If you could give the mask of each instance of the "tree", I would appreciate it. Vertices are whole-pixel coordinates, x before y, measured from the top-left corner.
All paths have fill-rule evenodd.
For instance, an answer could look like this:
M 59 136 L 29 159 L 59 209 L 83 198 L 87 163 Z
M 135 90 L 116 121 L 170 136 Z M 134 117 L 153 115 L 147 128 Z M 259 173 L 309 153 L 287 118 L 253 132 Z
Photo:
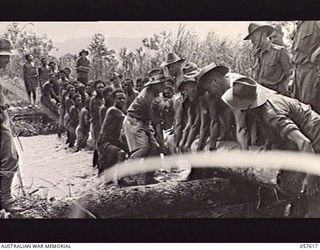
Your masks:
M 49 57 L 50 52 L 55 48 L 52 40 L 46 35 L 39 35 L 33 32 L 25 30 L 25 27 L 30 24 L 33 25 L 31 22 L 23 26 L 17 22 L 9 24 L 5 33 L 4 37 L 10 41 L 14 50 L 17 52 L 11 59 L 12 62 L 9 69 L 9 75 L 17 76 L 21 76 L 22 65 L 24 61 L 25 54 L 33 54 L 36 63 L 39 62 L 41 57 Z
M 114 57 L 115 51 L 108 48 L 105 42 L 105 38 L 103 34 L 99 33 L 95 33 L 97 34 L 94 34 L 92 39 L 88 47 L 91 55 L 92 61 L 93 70 L 91 72 L 91 78 L 96 79 L 103 79 L 110 78 L 114 70 L 115 64 L 117 64 L 117 62 Z
M 33 32 L 29 32 L 24 29 L 26 25 L 22 27 L 19 23 L 13 23 L 8 26 L 4 37 L 11 41 L 13 48 L 18 51 L 19 55 L 23 56 L 28 53 L 32 54 L 36 59 L 40 59 L 43 56 L 48 56 L 50 52 L 54 49 L 53 41 L 45 34 L 43 35 L 39 35 Z
M 181 57 L 186 59 L 187 61 L 196 63 L 199 67 L 203 67 L 213 62 L 217 64 L 229 66 L 232 71 L 251 76 L 252 58 L 252 45 L 242 41 L 240 37 L 233 40 L 219 36 L 213 32 L 209 32 L 204 40 L 200 41 L 196 33 L 188 30 L 186 25 L 181 24 L 176 34 L 164 31 L 157 34 L 153 34 L 151 37 L 147 37 L 142 40 L 142 47 L 139 48 L 132 52 L 128 51 L 126 48 L 122 48 L 119 53 L 119 63 L 117 67 L 118 71 L 129 77 L 140 77 L 146 75 L 149 70 L 156 67 L 160 67 L 165 60 L 168 53 L 173 51 Z
M 75 77 L 75 78 L 77 77 L 76 72 L 76 62 L 78 58 L 79 57 L 75 54 L 67 53 L 59 58 L 59 64 L 61 69 L 63 69 L 67 67 L 71 69 L 71 76 Z
M 149 71 L 153 67 L 159 67 L 166 58 L 166 56 L 169 52 L 173 51 L 181 57 L 185 58 L 187 61 L 196 63 L 199 67 L 203 67 L 213 62 L 217 64 L 229 66 L 232 71 L 251 76 L 251 70 L 252 60 L 251 53 L 252 49 L 250 44 L 243 42 L 239 37 L 233 40 L 223 37 L 218 36 L 215 32 L 209 32 L 203 41 L 200 41 L 196 33 L 188 30 L 186 25 L 181 24 L 179 27 L 176 35 L 164 31 L 149 38 L 145 38 L 143 41 L 143 48 L 146 55 L 142 64 L 147 65 Z

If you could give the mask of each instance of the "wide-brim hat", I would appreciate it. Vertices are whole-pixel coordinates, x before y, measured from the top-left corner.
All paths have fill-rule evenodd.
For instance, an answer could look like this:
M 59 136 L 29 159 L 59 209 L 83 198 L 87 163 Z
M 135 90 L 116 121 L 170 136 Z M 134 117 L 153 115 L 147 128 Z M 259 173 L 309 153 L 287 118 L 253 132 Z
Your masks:
M 232 88 L 226 91 L 222 97 L 222 99 L 226 104 L 232 108 L 237 109 L 243 110 L 252 109 L 261 106 L 266 103 L 266 102 L 270 96 L 276 92 L 257 84 L 256 81 L 249 77 L 242 77 L 235 80 L 232 84 Z
M 170 77 L 166 77 L 162 69 L 153 69 L 148 73 L 149 79 L 149 80 L 145 85 L 145 87 L 157 84 L 163 83 L 170 79 Z
M 255 23 L 251 23 L 248 28 L 248 33 L 249 33 L 244 39 L 244 40 L 248 40 L 252 34 L 256 32 L 261 30 L 265 30 L 268 37 L 272 34 L 275 29 L 273 26 L 267 24 L 261 25 Z
M 86 53 L 86 57 L 87 56 L 89 55 L 89 51 L 83 49 L 83 50 L 79 52 L 79 56 L 83 55 L 82 54 L 82 53 Z
M 229 73 L 230 69 L 226 66 L 221 65 L 217 65 L 213 62 L 205 67 L 199 72 L 197 76 L 197 80 L 200 81 L 202 77 L 208 74 L 212 73 L 219 72 L 223 75 L 227 75 L 225 74 Z
M 177 90 L 179 90 L 180 91 L 182 86 L 186 84 L 186 83 L 190 83 L 197 84 L 198 82 L 196 77 L 198 73 L 199 72 L 195 71 L 188 74 L 185 74 L 181 80 L 177 82 Z
M 193 74 L 201 72 L 200 71 L 200 70 L 197 65 L 198 64 L 196 64 L 192 62 L 187 62 L 189 63 L 186 63 L 182 69 L 183 75 L 189 74 Z
M 12 55 L 12 48 L 9 40 L 5 39 L 0 39 L 0 55 L 4 55 L 8 56 Z
M 184 59 L 179 57 L 176 53 L 172 52 L 168 53 L 166 61 L 165 60 L 162 64 L 163 66 L 167 66 L 178 62 L 183 62 L 186 60 Z

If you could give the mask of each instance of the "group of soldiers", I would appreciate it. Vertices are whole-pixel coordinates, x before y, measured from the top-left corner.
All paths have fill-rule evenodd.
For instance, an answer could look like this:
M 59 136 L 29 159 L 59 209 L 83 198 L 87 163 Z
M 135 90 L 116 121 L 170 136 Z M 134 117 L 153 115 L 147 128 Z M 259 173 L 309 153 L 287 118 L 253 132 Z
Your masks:
M 320 151 L 320 104 L 319 99 L 320 21 L 297 21 L 293 39 L 293 44 L 291 50 L 284 46 L 282 30 L 270 25 L 250 24 L 245 39 L 251 42 L 255 50 L 253 68 L 254 73 L 252 78 L 230 70 L 227 65 L 216 65 L 214 62 L 200 69 L 194 62 L 187 62 L 172 51 L 162 64 L 148 72 L 147 78 L 140 78 L 135 81 L 117 74 L 109 82 L 89 80 L 90 62 L 87 58 L 89 51 L 81 50 L 77 64 L 78 79 L 71 79 L 70 74 L 65 68 L 57 73 L 48 71 L 48 79 L 42 81 L 41 106 L 54 116 L 59 123 L 59 137 L 65 130 L 67 134 L 67 143 L 77 151 L 85 147 L 90 133 L 94 144 L 93 166 L 97 166 L 100 172 L 125 159 L 145 158 L 153 155 L 182 153 L 191 151 L 216 150 L 218 141 L 225 140 L 237 141 L 242 150 L 251 150 L 252 146 L 267 150 L 295 150 L 313 153 Z M 307 217 L 320 217 L 319 179 L 315 176 L 306 174 L 301 182 L 300 193 L 306 194 L 308 206 Z M 121 180 L 123 185 L 137 185 L 141 183 L 136 179 L 129 177 Z M 154 183 L 153 174 L 149 172 L 142 183 Z M 6 164 L 1 156 L 1 167 Z M 42 69 L 43 73 L 46 64 L 44 59 Z M 4 144 L 1 142 L 1 154 Z M 46 79 L 41 77 L 39 72 L 38 79 Z M 25 58 L 30 61 L 30 56 Z

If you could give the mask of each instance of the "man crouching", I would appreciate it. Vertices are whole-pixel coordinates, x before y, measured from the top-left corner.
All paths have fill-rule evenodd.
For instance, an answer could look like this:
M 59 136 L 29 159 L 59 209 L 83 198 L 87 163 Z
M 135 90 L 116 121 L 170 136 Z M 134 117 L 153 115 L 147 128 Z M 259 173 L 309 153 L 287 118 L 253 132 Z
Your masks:
M 99 174 L 104 170 L 125 159 L 125 155 L 129 152 L 126 144 L 127 143 L 121 140 L 121 133 L 122 125 L 125 115 L 123 111 L 126 107 L 126 96 L 124 92 L 120 89 L 115 89 L 112 94 L 114 101 L 113 106 L 109 108 L 103 121 L 99 137 L 97 142 L 98 158 L 98 164 Z
M 158 135 L 162 134 L 160 116 L 157 111 L 159 105 L 156 99 L 161 91 L 163 90 L 164 84 L 169 78 L 165 77 L 162 69 L 155 69 L 149 72 L 150 81 L 146 84 L 144 88 L 135 99 L 127 110 L 127 116 L 124 120 L 123 125 L 124 132 L 127 140 L 130 153 L 130 159 L 144 158 L 151 156 L 159 155 L 164 147 L 164 141 L 156 141 L 155 134 Z M 145 177 L 146 183 L 151 184 L 155 182 L 151 173 L 147 173 Z

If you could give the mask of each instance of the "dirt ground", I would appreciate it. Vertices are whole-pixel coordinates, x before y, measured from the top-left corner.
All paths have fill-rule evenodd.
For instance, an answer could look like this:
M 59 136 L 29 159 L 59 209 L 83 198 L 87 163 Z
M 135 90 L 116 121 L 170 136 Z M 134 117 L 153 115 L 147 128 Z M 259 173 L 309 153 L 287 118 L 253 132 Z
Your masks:
M 65 148 L 64 139 L 58 139 L 57 135 L 38 135 L 40 136 L 24 137 L 19 137 L 23 146 L 23 151 L 20 152 L 20 164 L 21 174 L 26 193 L 32 193 L 49 199 L 53 197 L 57 198 L 78 197 L 81 193 L 89 188 L 89 184 L 96 181 L 97 170 L 91 166 L 92 151 L 81 151 L 74 153 L 70 150 Z M 19 185 L 18 178 L 15 178 L 14 185 L 15 194 L 18 195 L 22 192 L 18 187 Z
M 22 203 L 28 207 L 24 212 L 11 216 L 15 218 L 70 218 L 71 207 L 77 202 L 85 200 L 88 210 L 99 218 L 121 217 L 150 218 L 245 218 L 270 217 L 282 217 L 284 209 L 288 203 L 284 200 L 276 202 L 274 196 L 269 192 L 270 198 L 265 199 L 264 209 L 256 211 L 257 198 L 255 186 L 244 180 L 238 181 L 234 179 L 210 172 L 211 176 L 205 176 L 184 182 L 176 181 L 186 173 L 177 172 L 167 173 L 157 173 L 156 178 L 161 182 L 154 185 L 131 187 L 119 187 L 112 184 L 108 185 L 102 184 L 103 180 L 97 178 L 97 170 L 91 166 L 92 156 L 92 151 L 82 151 L 74 153 L 72 150 L 66 149 L 64 144 L 65 138 L 59 140 L 56 135 L 41 135 L 28 137 L 20 137 L 24 149 L 20 154 L 21 174 L 26 195 L 23 199 L 17 176 L 14 181 L 14 194 Z M 86 214 L 81 218 L 92 218 Z

